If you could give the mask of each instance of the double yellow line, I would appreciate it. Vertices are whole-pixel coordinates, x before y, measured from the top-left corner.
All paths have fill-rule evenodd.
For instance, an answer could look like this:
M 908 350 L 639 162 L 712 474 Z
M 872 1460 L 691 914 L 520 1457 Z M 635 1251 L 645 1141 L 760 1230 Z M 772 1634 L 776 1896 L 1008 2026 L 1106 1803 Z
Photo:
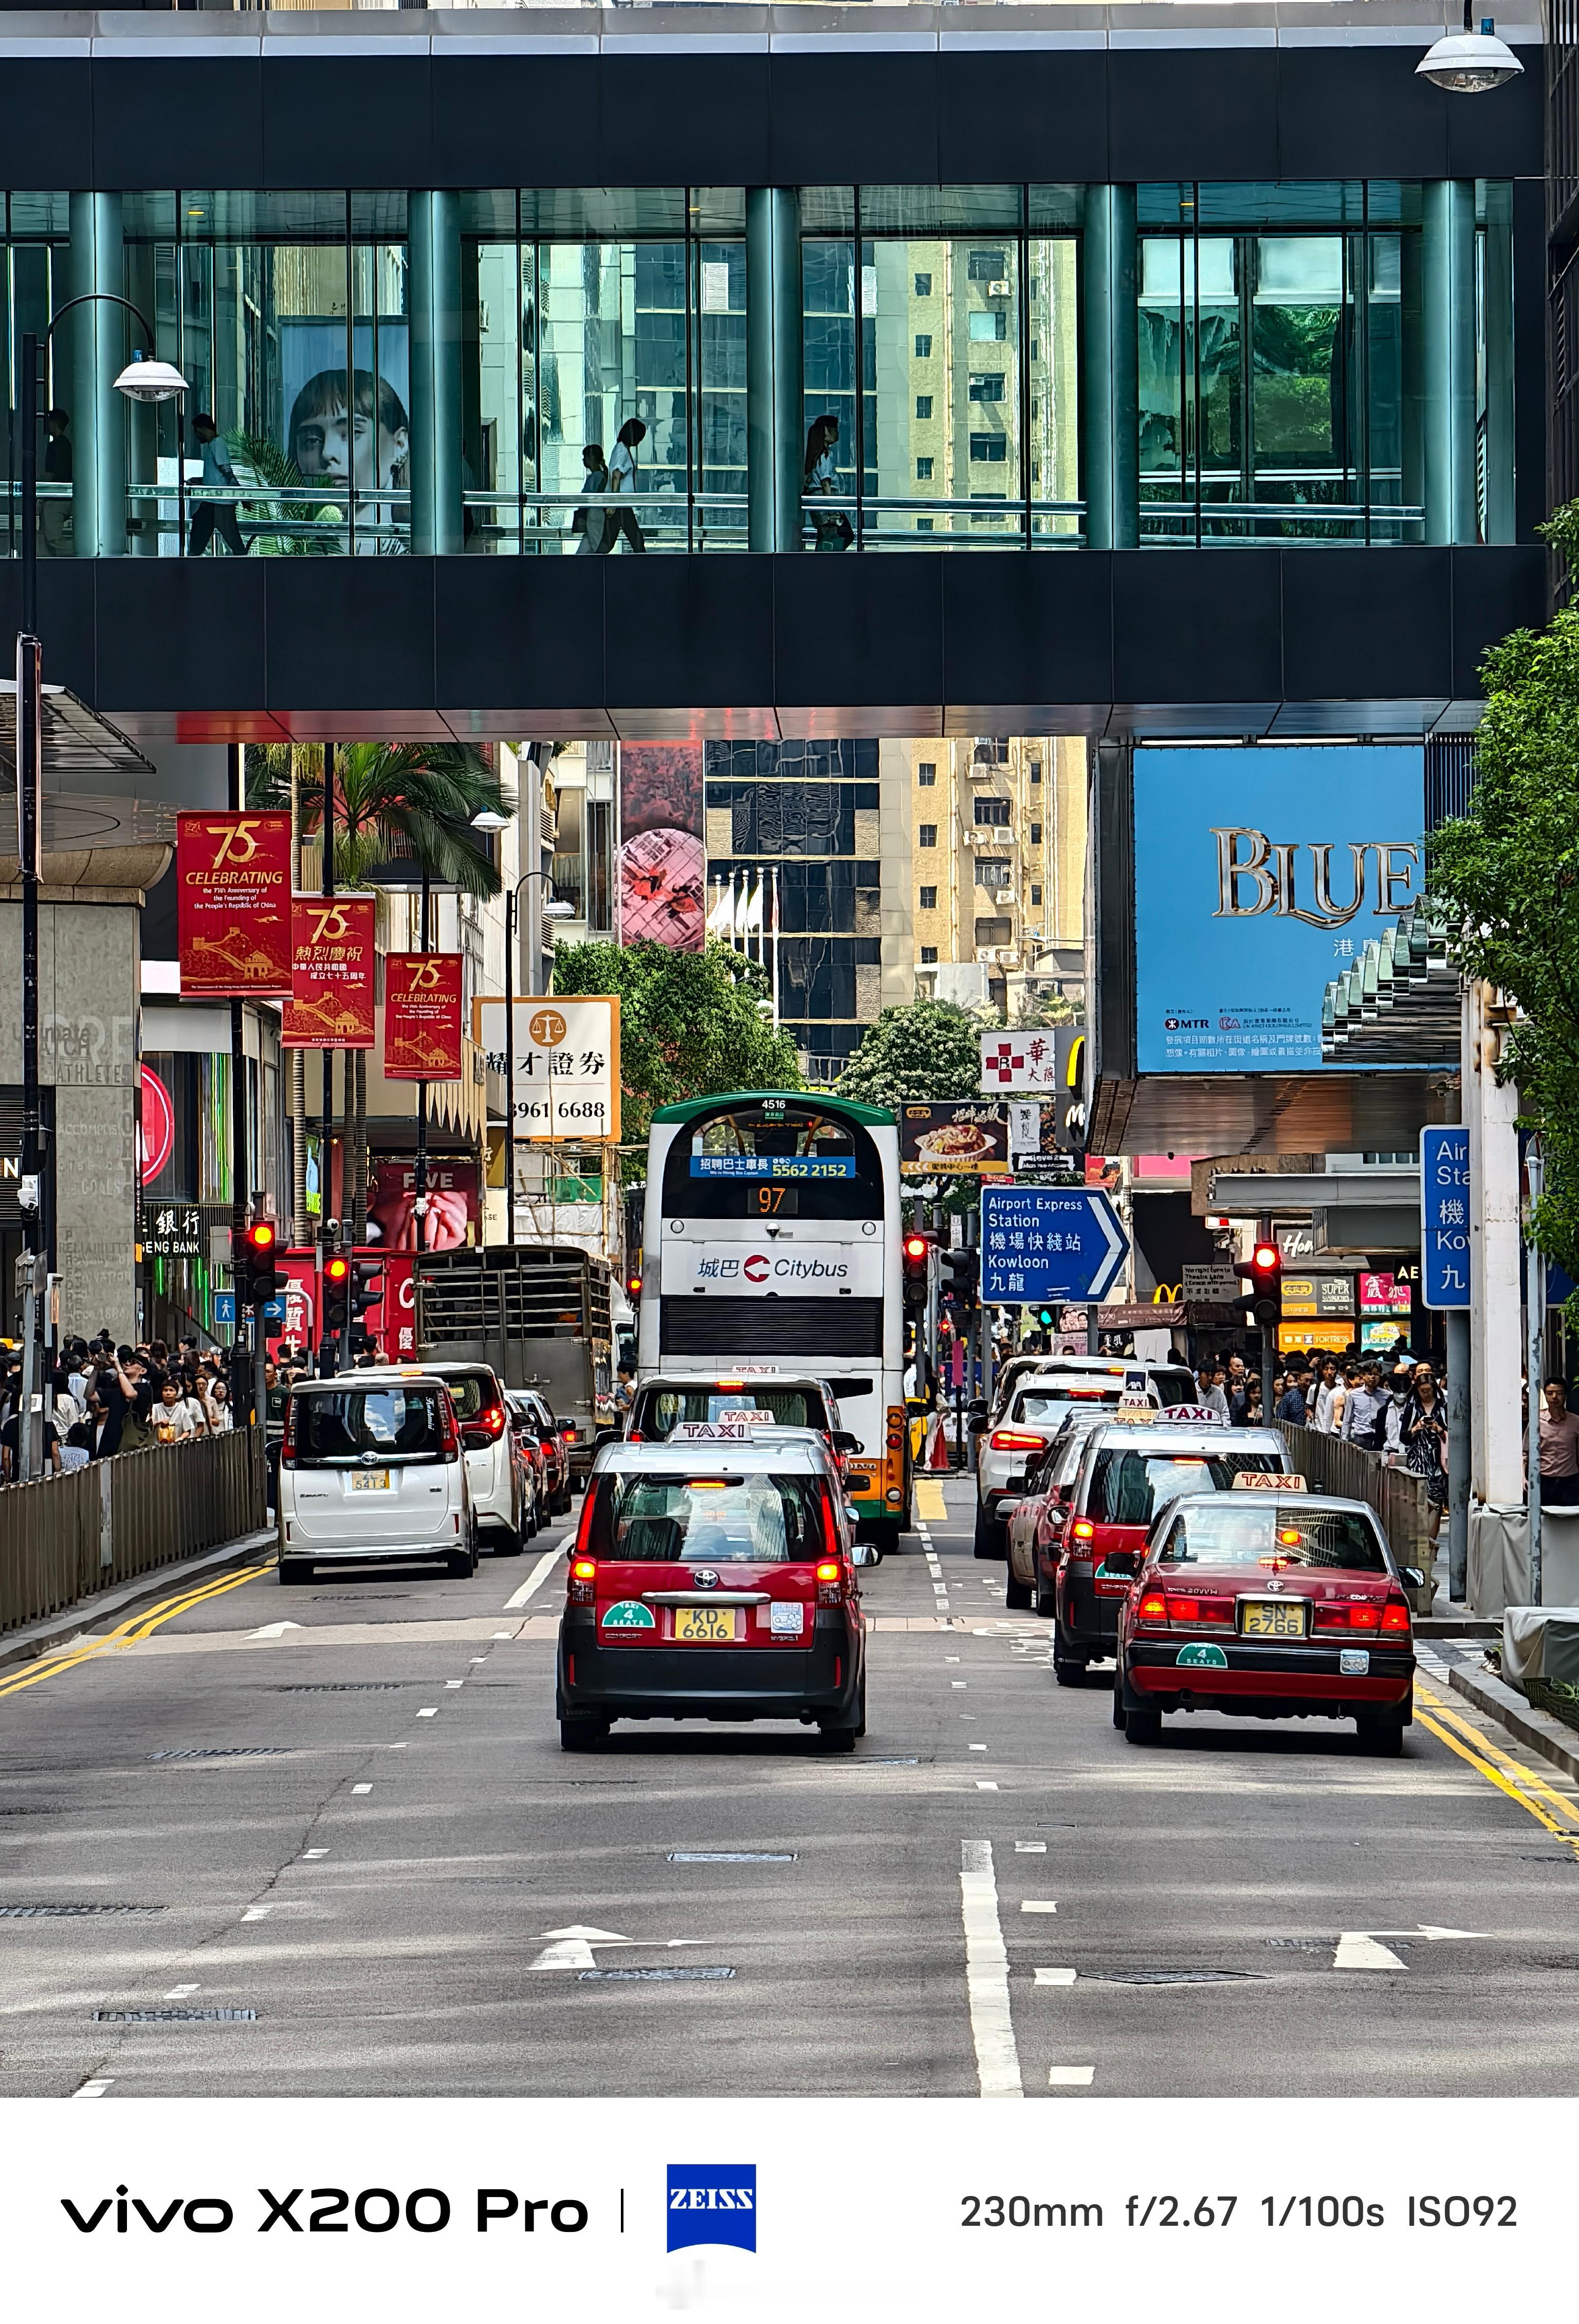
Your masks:
M 1477 1730 L 1417 1680 L 1414 1692 L 1418 1720 L 1485 1778 L 1527 1811 L 1556 1839 L 1579 1850 L 1579 1808 Z M 1425 1705 L 1437 1716 L 1428 1716 Z
M 16 1674 L 0 1678 L 0 1697 L 14 1694 L 90 1660 L 108 1649 L 122 1649 L 148 1637 L 160 1627 L 188 1609 L 256 1579 L 272 1569 L 273 1560 L 243 1568 L 159 1602 L 135 1615 L 103 1637 L 91 1639 L 63 1654 L 48 1657 Z

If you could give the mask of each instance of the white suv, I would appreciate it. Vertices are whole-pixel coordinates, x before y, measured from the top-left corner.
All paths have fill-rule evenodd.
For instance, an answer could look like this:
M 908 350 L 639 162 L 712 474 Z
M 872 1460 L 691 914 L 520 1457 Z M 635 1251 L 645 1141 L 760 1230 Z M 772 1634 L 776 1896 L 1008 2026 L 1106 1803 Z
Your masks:
M 977 1508 L 973 1552 L 978 1558 L 1007 1559 L 1008 1522 L 1025 1489 L 1027 1470 L 1037 1465 L 1069 1416 L 1115 1409 L 1125 1393 L 1124 1371 L 1137 1372 L 1142 1367 L 1119 1367 L 1116 1379 L 1091 1370 L 1061 1372 L 1051 1359 L 1045 1370 L 1020 1376 L 998 1417 L 990 1420 L 978 1407 L 969 1425 L 977 1439 Z M 1143 1395 L 1153 1409 L 1161 1404 L 1156 1384 L 1148 1377 Z
M 317 1565 L 340 1563 L 442 1562 L 454 1575 L 470 1576 L 476 1567 L 476 1526 L 467 1479 L 468 1455 L 447 1384 L 418 1369 L 393 1378 L 364 1371 L 296 1383 L 286 1404 L 278 1490 L 281 1584 L 308 1582 Z
M 532 1492 L 522 1452 L 517 1443 L 503 1388 L 491 1366 L 474 1361 L 442 1360 L 418 1367 L 368 1368 L 354 1374 L 358 1380 L 399 1381 L 415 1375 L 442 1380 L 449 1390 L 462 1434 L 466 1475 L 480 1547 L 510 1556 L 522 1553 L 527 1539 L 528 1507 Z

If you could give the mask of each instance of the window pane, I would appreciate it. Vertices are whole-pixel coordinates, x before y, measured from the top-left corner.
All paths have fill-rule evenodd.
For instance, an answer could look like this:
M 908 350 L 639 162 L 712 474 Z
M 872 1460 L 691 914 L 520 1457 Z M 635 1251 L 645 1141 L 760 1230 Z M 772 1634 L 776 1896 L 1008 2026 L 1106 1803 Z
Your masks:
M 996 239 L 874 240 L 867 248 L 875 292 L 866 321 L 875 383 L 875 417 L 865 451 L 875 501 L 862 530 L 868 546 L 913 544 L 918 536 L 1000 544 L 1023 538 L 1023 521 L 1014 503 L 1020 492 L 1020 332 L 1018 309 L 1019 250 L 1014 241 Z M 921 503 L 914 511 L 886 504 Z M 1012 504 L 989 514 L 991 503 Z

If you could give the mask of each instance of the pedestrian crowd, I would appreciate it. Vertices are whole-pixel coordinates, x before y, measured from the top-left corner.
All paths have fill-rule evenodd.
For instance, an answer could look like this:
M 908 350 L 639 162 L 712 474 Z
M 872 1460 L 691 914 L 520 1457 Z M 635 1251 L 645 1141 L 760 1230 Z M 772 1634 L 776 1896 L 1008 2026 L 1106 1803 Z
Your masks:
M 69 1337 L 47 1363 L 42 1376 L 44 1474 L 60 1474 L 116 1453 L 230 1432 L 234 1423 L 227 1360 L 223 1350 L 200 1351 L 196 1339 L 184 1340 L 173 1350 L 160 1339 L 117 1345 L 106 1329 L 91 1340 Z M 0 1353 L 0 1481 L 15 1482 L 19 1476 L 23 1385 L 21 1353 L 14 1346 Z

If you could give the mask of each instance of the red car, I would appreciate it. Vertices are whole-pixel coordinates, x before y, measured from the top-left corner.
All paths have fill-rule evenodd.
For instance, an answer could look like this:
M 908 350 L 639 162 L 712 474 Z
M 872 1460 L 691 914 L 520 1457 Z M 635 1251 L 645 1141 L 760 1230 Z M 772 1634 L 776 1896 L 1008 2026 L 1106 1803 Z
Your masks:
M 1236 1490 L 1178 1499 L 1161 1512 L 1119 1614 L 1114 1720 L 1132 1744 L 1156 1743 L 1165 1712 L 1201 1710 L 1263 1718 L 1317 1716 L 1354 1719 L 1362 1745 L 1382 1756 L 1398 1756 L 1412 1713 L 1413 1651 L 1409 1606 L 1403 1589 L 1421 1582 L 1415 1568 L 1399 1569 L 1375 1513 L 1364 1503 L 1276 1487 L 1253 1490 L 1243 1477 Z

